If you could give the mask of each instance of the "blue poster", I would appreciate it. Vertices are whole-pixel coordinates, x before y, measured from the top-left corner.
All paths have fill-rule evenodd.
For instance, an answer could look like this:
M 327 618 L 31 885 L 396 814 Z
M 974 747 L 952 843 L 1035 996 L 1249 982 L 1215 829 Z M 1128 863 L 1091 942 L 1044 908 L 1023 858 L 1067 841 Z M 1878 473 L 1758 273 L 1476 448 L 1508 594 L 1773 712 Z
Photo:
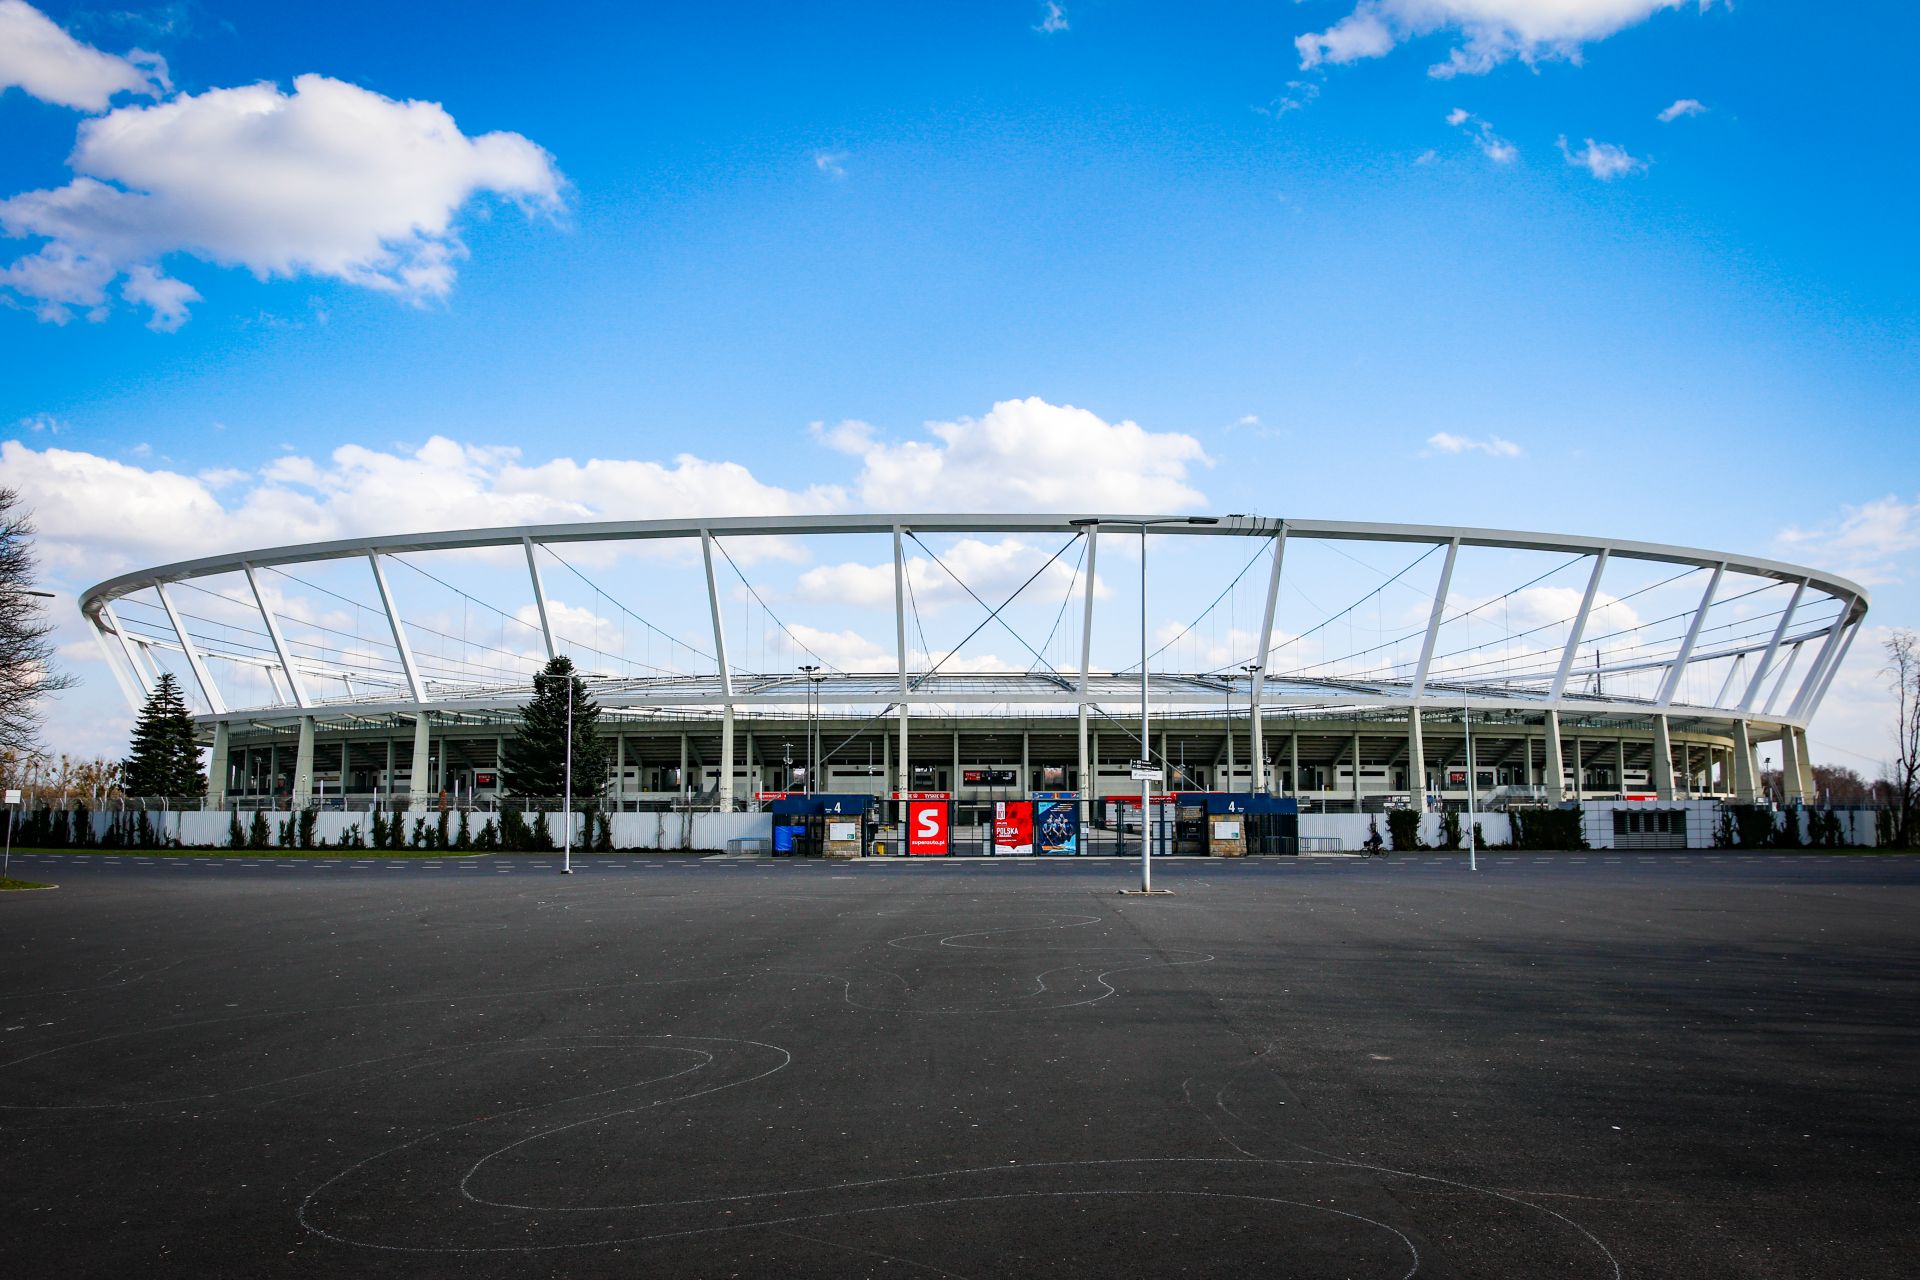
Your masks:
M 1034 806 L 1034 841 L 1037 853 L 1044 855 L 1074 855 L 1079 853 L 1078 800 L 1036 800 Z

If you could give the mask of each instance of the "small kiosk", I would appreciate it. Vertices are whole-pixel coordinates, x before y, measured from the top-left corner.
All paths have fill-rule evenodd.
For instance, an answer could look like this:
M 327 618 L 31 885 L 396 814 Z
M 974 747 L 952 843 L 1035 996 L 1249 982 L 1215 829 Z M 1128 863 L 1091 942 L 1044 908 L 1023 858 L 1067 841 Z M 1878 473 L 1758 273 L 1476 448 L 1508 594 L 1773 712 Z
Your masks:
M 1298 854 L 1298 803 L 1296 798 L 1244 793 L 1208 793 L 1205 798 L 1207 833 L 1207 851 L 1209 855 L 1235 857 L 1256 854 Z
M 866 856 L 871 840 L 877 801 L 872 795 L 819 793 L 787 796 L 772 801 L 773 829 L 773 855 L 851 859 Z

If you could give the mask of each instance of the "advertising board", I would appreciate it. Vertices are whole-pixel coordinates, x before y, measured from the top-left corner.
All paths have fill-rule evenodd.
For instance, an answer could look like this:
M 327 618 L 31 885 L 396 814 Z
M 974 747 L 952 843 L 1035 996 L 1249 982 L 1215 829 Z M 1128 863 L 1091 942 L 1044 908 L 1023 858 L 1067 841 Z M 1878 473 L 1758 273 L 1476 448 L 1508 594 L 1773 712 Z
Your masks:
M 949 805 L 942 801 L 911 801 L 908 806 L 908 856 L 946 856 L 949 852 Z
M 1078 806 L 1077 799 L 1052 799 L 1035 801 L 1033 817 L 1033 836 L 1036 852 L 1044 856 L 1057 855 L 1074 855 L 1080 852 Z
M 993 839 L 993 853 L 997 856 L 1028 856 L 1034 852 L 1034 803 L 1027 801 L 1001 801 L 994 804 Z

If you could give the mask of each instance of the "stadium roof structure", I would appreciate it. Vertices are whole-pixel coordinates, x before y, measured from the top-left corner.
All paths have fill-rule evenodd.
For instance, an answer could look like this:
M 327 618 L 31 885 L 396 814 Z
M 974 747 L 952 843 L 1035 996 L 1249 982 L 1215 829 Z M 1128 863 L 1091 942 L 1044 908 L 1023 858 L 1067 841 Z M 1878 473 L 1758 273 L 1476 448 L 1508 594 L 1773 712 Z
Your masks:
M 1160 538 L 1238 540 L 1226 571 L 1248 556 L 1231 586 L 1262 602 L 1228 661 L 1147 662 L 1151 700 L 1161 709 L 1218 712 L 1224 695 L 1274 714 L 1438 706 L 1614 718 L 1657 715 L 1715 721 L 1750 720 L 1804 729 L 1858 633 L 1870 602 L 1862 586 L 1833 574 L 1772 559 L 1635 540 L 1481 528 L 1225 515 L 1214 517 L 1082 513 L 801 515 L 523 525 L 347 539 L 216 554 L 122 574 L 86 590 L 80 604 L 125 695 L 136 704 L 164 663 L 186 666 L 203 721 L 270 722 L 303 716 L 508 711 L 527 701 L 541 660 L 574 649 L 552 610 L 543 574 L 559 548 L 581 544 L 664 544 L 697 551 L 702 635 L 671 638 L 689 659 L 680 665 L 586 664 L 595 696 L 605 708 L 716 714 L 735 707 L 771 711 L 801 703 L 892 710 L 1006 706 L 1030 714 L 1068 714 L 1085 705 L 1123 706 L 1139 700 L 1141 662 L 1096 664 L 1095 639 L 1117 652 L 1142 619 L 1100 607 L 1095 568 L 1099 547 L 1116 537 Z M 908 643 L 917 612 L 908 549 L 923 538 L 1058 535 L 1079 552 L 1059 614 L 1078 624 L 1078 661 L 1049 661 L 1005 621 L 1016 592 L 997 603 L 953 575 L 990 624 L 1013 634 L 1037 660 L 1027 669 L 970 670 Z M 797 658 L 815 651 L 769 607 L 725 549 L 730 539 L 788 539 L 807 545 L 848 534 L 891 539 L 893 663 L 887 670 L 850 670 Z M 1277 614 L 1290 561 L 1304 546 L 1363 543 L 1409 548 L 1435 577 L 1422 617 L 1372 646 L 1331 646 L 1325 621 L 1351 615 L 1352 604 L 1302 633 Z M 415 640 L 434 629 L 398 602 L 388 569 L 436 553 L 486 553 L 498 572 L 503 551 L 525 555 L 520 579 L 535 606 L 524 651 L 496 645 L 485 662 L 422 657 Z M 1442 634 L 1548 575 L 1487 595 L 1456 592 L 1456 561 L 1473 549 L 1546 554 L 1567 578 L 1565 611 L 1481 644 L 1442 649 Z M 267 578 L 350 560 L 365 562 L 373 600 L 339 598 L 377 620 L 374 637 L 295 618 Z M 794 642 L 780 670 L 729 654 L 728 591 L 720 566 L 729 566 L 749 595 Z M 1671 573 L 1643 590 L 1685 591 L 1683 604 L 1656 618 L 1602 631 L 1595 618 L 1625 598 L 1605 591 L 1611 575 L 1634 563 Z M 222 601 L 217 619 L 180 606 L 187 589 Z M 245 670 L 259 697 L 232 697 L 227 671 Z M 625 602 L 608 607 L 645 623 Z

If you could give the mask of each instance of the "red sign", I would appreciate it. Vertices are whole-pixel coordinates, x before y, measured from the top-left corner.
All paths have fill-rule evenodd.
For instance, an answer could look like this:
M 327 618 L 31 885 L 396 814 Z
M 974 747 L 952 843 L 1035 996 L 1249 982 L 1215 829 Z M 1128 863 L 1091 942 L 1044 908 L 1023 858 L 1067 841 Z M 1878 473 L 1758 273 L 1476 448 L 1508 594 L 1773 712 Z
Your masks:
M 1027 800 L 995 803 L 993 853 L 1002 856 L 1027 856 L 1033 854 L 1033 804 Z
M 908 856 L 943 856 L 949 854 L 949 808 L 945 801 L 912 801 L 908 807 Z
M 890 798 L 894 800 L 921 801 L 946 801 L 952 798 L 951 792 L 945 791 L 893 791 Z
M 803 794 L 802 792 L 782 791 L 762 791 L 754 793 L 758 801 L 768 801 L 781 799 Z

